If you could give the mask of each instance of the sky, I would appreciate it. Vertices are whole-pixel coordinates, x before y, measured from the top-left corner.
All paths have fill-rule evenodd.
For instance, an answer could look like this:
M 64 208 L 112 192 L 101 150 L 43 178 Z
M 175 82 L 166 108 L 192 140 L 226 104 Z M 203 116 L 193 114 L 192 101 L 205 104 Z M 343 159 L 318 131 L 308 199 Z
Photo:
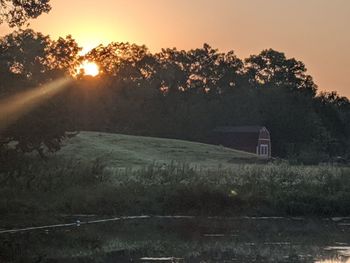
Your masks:
M 287 57 L 293 57 L 305 63 L 309 73 L 319 87 L 319 91 L 331 91 L 336 90 L 340 95 L 350 97 L 350 0 L 146 0 L 51 0 L 52 9 L 50 13 L 31 21 L 31 27 L 54 38 L 71 34 L 86 51 L 101 43 L 106 44 L 112 41 L 144 44 L 153 52 L 158 52 L 161 48 L 174 47 L 181 49 L 188 49 L 202 47 L 204 42 L 224 52 L 234 50 L 238 57 L 243 59 L 253 54 L 258 54 L 264 49 L 272 48 L 285 53 Z M 10 32 L 3 24 L 0 28 L 0 36 Z

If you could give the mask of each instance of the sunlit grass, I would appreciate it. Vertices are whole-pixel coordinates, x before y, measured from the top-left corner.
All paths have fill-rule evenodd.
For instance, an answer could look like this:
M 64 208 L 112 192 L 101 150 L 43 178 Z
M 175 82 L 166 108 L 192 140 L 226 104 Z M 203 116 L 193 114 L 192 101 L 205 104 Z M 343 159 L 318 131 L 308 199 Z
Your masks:
M 257 155 L 219 146 L 205 144 L 180 140 L 125 135 L 108 133 L 88 132 L 80 132 L 78 135 L 66 141 L 61 149 L 54 158 L 58 161 L 61 160 L 75 160 L 79 159 L 83 162 L 90 162 L 98 158 L 106 165 L 109 170 L 119 170 L 122 168 L 129 168 L 136 170 L 154 164 L 160 167 L 175 163 L 180 164 L 185 163 L 191 167 L 205 170 L 208 169 L 224 169 L 230 167 L 236 163 L 259 162 Z

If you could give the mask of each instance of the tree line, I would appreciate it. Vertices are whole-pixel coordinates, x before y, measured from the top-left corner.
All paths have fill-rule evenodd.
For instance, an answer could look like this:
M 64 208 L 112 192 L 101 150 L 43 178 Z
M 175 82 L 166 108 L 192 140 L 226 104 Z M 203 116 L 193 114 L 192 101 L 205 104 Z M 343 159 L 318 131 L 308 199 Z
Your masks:
M 4 98 L 24 90 L 28 90 L 66 75 L 75 75 L 75 81 L 70 84 L 70 88 L 36 108 L 0 134 L 0 151 L 2 158 L 9 158 L 9 142 L 16 142 L 14 149 L 19 152 L 47 149 L 58 150 L 65 131 L 88 130 L 112 132 L 200 141 L 205 142 L 213 129 L 218 126 L 263 125 L 269 129 L 272 138 L 273 156 L 291 159 L 306 163 L 314 163 L 337 156 L 350 157 L 350 101 L 335 92 L 317 92 L 317 87 L 303 63 L 293 58 L 287 58 L 283 52 L 268 49 L 242 60 L 235 55 L 234 51 L 222 52 L 204 43 L 203 47 L 190 50 L 164 49 L 157 53 L 151 53 L 146 46 L 127 43 L 111 43 L 107 45 L 99 45 L 84 56 L 79 55 L 80 47 L 71 36 L 54 40 L 47 36 L 28 29 L 14 32 L 0 39 L 0 96 Z M 101 71 L 100 75 L 94 78 L 75 73 L 79 64 L 86 60 L 97 63 Z

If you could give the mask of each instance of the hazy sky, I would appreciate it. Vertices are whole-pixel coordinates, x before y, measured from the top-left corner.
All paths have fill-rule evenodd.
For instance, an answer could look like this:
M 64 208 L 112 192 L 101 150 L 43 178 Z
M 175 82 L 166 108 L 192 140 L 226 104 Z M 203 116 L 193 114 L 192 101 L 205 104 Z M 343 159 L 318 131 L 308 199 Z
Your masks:
M 336 90 L 342 95 L 350 97 L 350 0 L 97 0 L 52 0 L 52 10 L 49 15 L 44 15 L 32 21 L 31 25 L 34 29 L 50 35 L 54 38 L 71 34 L 83 46 L 88 49 L 100 43 L 106 44 L 111 41 L 127 41 L 139 44 L 145 44 L 153 51 L 158 51 L 163 47 L 176 47 L 180 49 L 187 49 L 199 47 L 205 42 L 222 51 L 234 50 L 241 59 L 257 53 L 264 49 L 271 48 L 285 52 L 288 57 L 293 57 L 303 61 L 321 90 Z M 0 26 L 0 35 L 10 32 L 5 26 Z

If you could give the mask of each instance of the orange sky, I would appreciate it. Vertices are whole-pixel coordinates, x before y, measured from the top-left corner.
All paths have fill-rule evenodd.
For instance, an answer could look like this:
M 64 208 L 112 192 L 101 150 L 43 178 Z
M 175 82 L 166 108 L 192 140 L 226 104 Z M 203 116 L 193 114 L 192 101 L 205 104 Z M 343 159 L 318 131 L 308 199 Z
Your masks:
M 53 8 L 49 15 L 44 15 L 31 22 L 31 26 L 36 30 L 55 37 L 71 34 L 83 47 L 90 48 L 100 43 L 106 44 L 111 41 L 127 41 L 139 44 L 145 44 L 153 51 L 158 51 L 163 47 L 176 47 L 180 49 L 188 49 L 202 46 L 206 42 L 222 51 L 234 50 L 240 58 L 259 53 L 262 49 L 271 48 L 285 52 L 288 57 L 294 57 L 304 62 L 321 90 L 337 90 L 341 95 L 350 96 L 350 0 L 192 0 L 55 0 L 51 0 Z M 0 35 L 10 32 L 5 26 L 0 26 Z

